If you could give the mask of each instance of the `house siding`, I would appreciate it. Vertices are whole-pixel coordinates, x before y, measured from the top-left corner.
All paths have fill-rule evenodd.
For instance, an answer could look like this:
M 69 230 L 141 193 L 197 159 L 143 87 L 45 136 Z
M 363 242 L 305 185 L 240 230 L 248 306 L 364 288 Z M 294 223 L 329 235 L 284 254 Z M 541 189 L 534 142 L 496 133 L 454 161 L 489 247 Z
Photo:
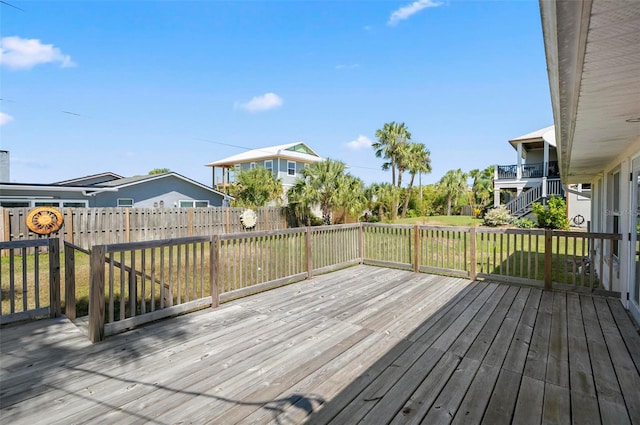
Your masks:
M 208 200 L 210 206 L 222 206 L 223 196 L 215 193 L 172 176 L 164 178 L 149 181 L 142 184 L 119 188 L 118 192 L 103 192 L 97 195 L 95 205 L 91 206 L 102 207 L 116 207 L 118 198 L 130 198 L 134 200 L 134 207 L 143 208 L 153 208 L 156 202 L 158 206 L 162 202 L 165 207 L 173 207 L 179 205 L 179 201 L 190 200 Z

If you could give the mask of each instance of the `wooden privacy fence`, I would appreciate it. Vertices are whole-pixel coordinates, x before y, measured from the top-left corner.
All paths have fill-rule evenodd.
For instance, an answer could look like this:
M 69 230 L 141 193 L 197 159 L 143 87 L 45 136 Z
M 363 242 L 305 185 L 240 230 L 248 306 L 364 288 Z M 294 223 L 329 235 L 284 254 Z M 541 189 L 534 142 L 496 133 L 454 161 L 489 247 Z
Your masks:
M 208 208 L 62 208 L 64 224 L 59 230 L 48 236 L 71 243 L 84 249 L 88 249 L 94 245 L 135 242 L 183 237 L 245 232 L 239 217 L 245 208 L 210 207 Z M 29 231 L 25 220 L 30 208 L 0 208 L 2 219 L 0 223 L 0 242 L 9 241 L 39 239 L 44 237 Z M 257 224 L 253 230 L 275 230 L 287 227 L 284 209 L 280 207 L 263 207 L 255 210 L 257 217 Z
M 0 306 L 0 324 L 4 324 L 22 320 L 43 317 L 58 317 L 61 313 L 60 280 L 60 256 L 58 251 L 59 241 L 54 238 L 41 240 L 29 240 L 14 242 L 0 242 L 0 251 L 9 258 L 4 260 L 0 272 L 1 299 Z M 39 251 L 40 247 L 46 247 L 50 253 L 45 256 L 46 264 L 41 264 L 41 255 Z M 26 255 L 29 249 L 34 250 L 34 255 Z

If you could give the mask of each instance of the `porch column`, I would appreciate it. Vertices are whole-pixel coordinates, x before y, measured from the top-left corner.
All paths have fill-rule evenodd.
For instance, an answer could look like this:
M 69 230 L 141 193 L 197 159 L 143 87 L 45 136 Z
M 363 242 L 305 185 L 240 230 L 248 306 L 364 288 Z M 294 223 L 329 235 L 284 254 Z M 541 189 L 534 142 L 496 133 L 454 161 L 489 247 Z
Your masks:
M 542 197 L 546 202 L 547 195 L 548 197 L 547 190 L 547 178 L 546 176 L 542 178 Z
M 544 177 L 548 177 L 549 160 L 549 144 L 546 140 L 544 141 L 543 142 L 543 175 Z
M 494 188 L 494 207 L 496 207 L 496 208 L 500 206 L 500 189 L 498 188 Z
M 517 180 L 521 180 L 522 176 L 522 143 L 517 144 Z

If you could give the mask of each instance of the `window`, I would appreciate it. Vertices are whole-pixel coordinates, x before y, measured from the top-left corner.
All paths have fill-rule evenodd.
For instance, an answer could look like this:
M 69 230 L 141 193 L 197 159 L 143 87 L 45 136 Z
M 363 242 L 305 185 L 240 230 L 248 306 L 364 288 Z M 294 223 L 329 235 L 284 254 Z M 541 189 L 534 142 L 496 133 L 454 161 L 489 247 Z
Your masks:
M 273 168 L 273 161 L 271 160 L 265 160 L 264 163 L 264 167 L 269 170 L 272 170 Z
M 63 207 L 80 208 L 86 208 L 87 206 L 87 202 L 85 201 L 67 201 L 63 202 Z
M 2 201 L 0 202 L 0 206 L 7 208 L 27 207 L 31 206 L 29 201 L 19 201 L 15 200 L 17 201 Z
M 183 200 L 179 202 L 179 207 L 182 208 L 203 207 L 209 207 L 209 201 L 205 200 Z
M 291 161 L 288 161 L 287 164 L 287 174 L 290 176 L 295 176 L 296 172 L 296 163 Z
M 131 198 L 118 198 L 117 201 L 117 207 L 132 207 L 134 204 L 134 200 Z
M 250 165 L 250 169 L 254 169 L 256 168 L 256 164 L 255 162 L 251 162 Z

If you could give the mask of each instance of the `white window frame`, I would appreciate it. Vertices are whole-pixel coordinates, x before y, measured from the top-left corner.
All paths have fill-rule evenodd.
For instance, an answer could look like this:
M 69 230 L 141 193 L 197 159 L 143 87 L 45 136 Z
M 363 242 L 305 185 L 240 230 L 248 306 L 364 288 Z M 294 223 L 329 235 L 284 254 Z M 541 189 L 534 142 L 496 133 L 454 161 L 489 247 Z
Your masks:
M 255 162 L 251 162 L 250 165 L 250 169 L 254 169 L 256 168 L 256 164 Z
M 290 176 L 295 176 L 296 174 L 296 162 L 292 161 L 287 161 L 287 175 Z M 293 173 L 291 173 L 292 170 L 291 165 L 292 163 L 293 165 Z
M 116 205 L 118 207 L 129 208 L 133 207 L 135 203 L 133 198 L 117 198 Z M 121 201 L 131 201 L 131 205 L 121 205 Z
M 208 200 L 179 200 L 178 203 L 178 207 L 181 208 L 200 208 L 209 207 L 210 205 Z M 202 205 L 198 206 L 197 203 L 206 203 L 206 205 Z M 184 204 L 191 204 L 189 205 L 182 205 Z
M 264 167 L 272 171 L 273 169 L 273 160 L 265 160 L 264 163 Z
M 622 181 L 621 168 L 619 167 L 609 173 L 607 181 L 607 192 L 609 195 L 607 200 L 606 219 L 606 231 L 612 233 L 620 233 L 621 229 L 621 220 L 620 206 Z M 620 251 L 620 241 L 612 241 L 613 251 L 613 255 L 616 260 L 618 259 Z M 617 180 L 617 188 L 616 185 L 616 178 Z

